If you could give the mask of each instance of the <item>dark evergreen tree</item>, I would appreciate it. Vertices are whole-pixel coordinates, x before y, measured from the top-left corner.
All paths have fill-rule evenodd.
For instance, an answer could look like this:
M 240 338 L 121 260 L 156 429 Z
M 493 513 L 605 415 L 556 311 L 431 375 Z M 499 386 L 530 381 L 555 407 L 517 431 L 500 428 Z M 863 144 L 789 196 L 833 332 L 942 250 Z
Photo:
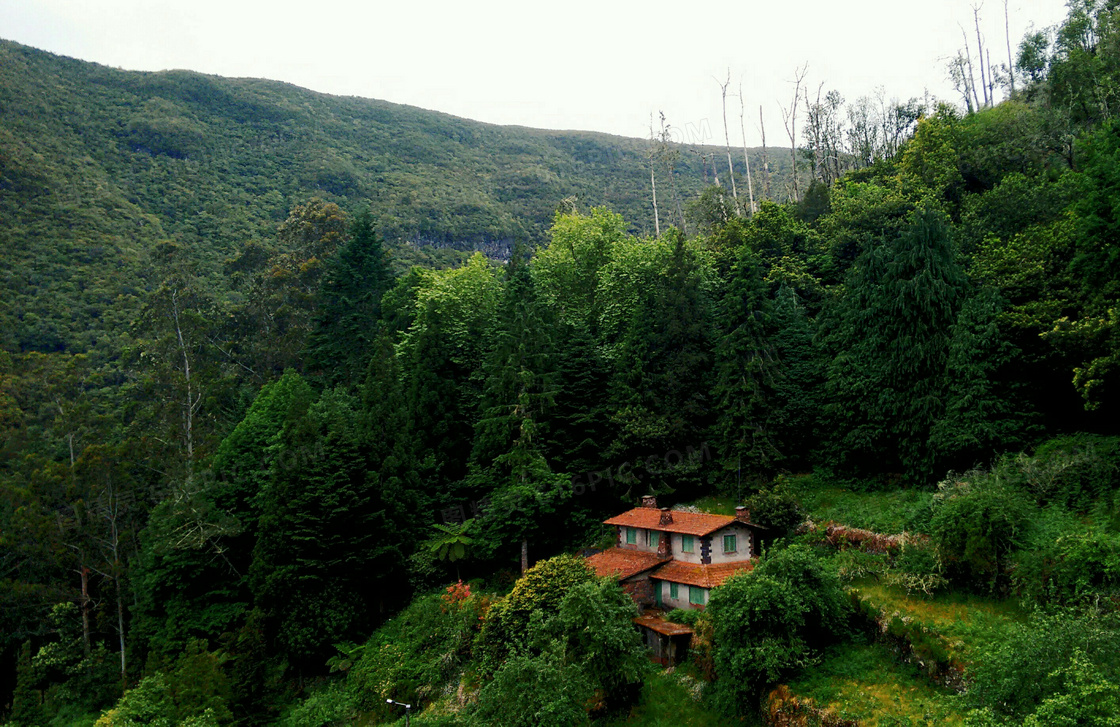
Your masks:
M 556 322 L 539 302 L 523 248 L 517 245 L 508 264 L 492 346 L 483 365 L 485 384 L 473 450 L 471 469 L 467 482 L 471 496 L 489 498 L 489 505 L 479 521 L 481 545 L 485 555 L 497 556 L 504 550 L 512 555 L 509 545 L 532 539 L 535 549 L 554 547 L 558 538 L 564 537 L 564 523 L 548 516 L 558 513 L 570 495 L 567 475 L 553 472 L 545 456 L 544 414 L 555 395 L 554 351 L 550 335 Z
M 685 447 L 700 447 L 712 422 L 711 383 L 713 335 L 713 313 L 701 264 L 679 230 L 668 233 L 668 256 L 655 284 L 640 291 L 640 300 L 622 340 L 617 357 L 612 396 L 618 433 L 611 454 L 619 461 L 639 462 L 654 454 L 656 460 Z M 645 475 L 633 475 L 642 489 L 668 491 L 680 486 L 699 485 L 698 462 L 686 459 L 674 467 L 655 466 Z
M 355 639 L 367 632 L 375 615 L 386 601 L 403 591 L 403 562 L 400 538 L 384 493 L 369 478 L 370 462 L 364 444 L 363 420 L 353 398 L 337 390 L 327 390 L 305 416 L 285 427 L 277 443 L 279 449 L 269 484 L 262 494 L 263 511 L 250 576 L 256 605 L 265 615 L 266 632 L 274 649 L 302 671 L 322 669 L 336 642 Z
M 766 335 L 770 322 L 771 306 L 762 277 L 762 264 L 754 250 L 745 245 L 740 248 L 738 260 L 732 267 L 719 308 L 719 335 L 715 349 L 715 375 L 713 393 L 718 413 L 714 431 L 717 438 L 717 447 L 725 469 L 736 473 L 737 481 L 744 470 L 751 477 L 768 471 L 781 456 L 770 421 L 774 380 L 782 374 Z
M 952 329 L 947 361 L 946 400 L 943 414 L 931 429 L 930 442 L 942 467 L 963 471 L 975 466 L 986 466 L 998 453 L 1025 445 L 1025 436 L 1030 430 L 1033 417 L 1008 369 L 1016 362 L 1019 353 L 1000 331 L 997 321 L 1004 304 L 996 292 L 983 288 L 965 302 Z
M 350 227 L 350 238 L 331 260 L 318 294 L 318 308 L 314 329 L 309 338 L 307 349 L 307 368 L 331 383 L 360 382 L 372 354 L 380 323 L 382 296 L 393 283 L 388 259 L 370 213 L 365 211 L 356 216 Z
M 947 220 L 941 212 L 917 210 L 909 226 L 898 237 L 864 254 L 854 269 L 832 315 L 825 317 L 822 331 L 833 353 L 826 386 L 832 463 L 843 468 L 866 473 L 902 472 L 924 480 L 932 474 L 932 453 L 928 445 L 930 429 L 943 413 L 950 331 L 963 297 L 965 278 L 955 258 Z
M 769 342 L 776 359 L 777 374 L 773 381 L 773 393 L 769 414 L 770 426 L 779 454 L 776 464 L 787 469 L 802 469 L 810 466 L 818 446 L 818 425 L 820 414 L 823 363 L 813 342 L 813 330 L 797 295 L 792 288 L 784 286 L 779 290 L 773 309 Z

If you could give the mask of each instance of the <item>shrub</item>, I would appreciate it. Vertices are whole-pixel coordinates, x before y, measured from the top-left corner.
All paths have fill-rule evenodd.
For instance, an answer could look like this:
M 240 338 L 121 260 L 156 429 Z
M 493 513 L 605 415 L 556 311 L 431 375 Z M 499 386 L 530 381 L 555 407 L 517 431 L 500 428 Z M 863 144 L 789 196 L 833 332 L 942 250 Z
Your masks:
M 1009 555 L 1023 545 L 1032 508 L 1019 490 L 1006 486 L 998 477 L 974 472 L 939 484 L 931 526 L 931 537 L 950 573 L 963 580 L 982 580 L 991 591 L 1000 586 Z
M 493 672 L 513 649 L 523 645 L 531 616 L 536 611 L 546 616 L 555 613 L 564 597 L 577 585 L 591 581 L 595 577 L 585 559 L 569 555 L 562 555 L 540 562 L 528 570 L 517 582 L 509 595 L 490 609 L 477 640 L 475 649 L 480 659 L 480 670 L 485 674 Z
M 1074 662 L 1081 657 L 1105 679 L 1115 683 L 1120 682 L 1120 613 L 1099 614 L 1064 611 L 1051 614 L 1036 614 L 1026 623 L 1009 624 L 1001 640 L 978 644 L 974 653 L 966 699 L 974 708 L 988 710 L 998 717 L 1021 722 L 1048 700 L 1069 691 L 1071 669 L 1085 671 Z
M 165 676 L 161 672 L 156 673 L 141 680 L 135 688 L 125 692 L 115 707 L 104 713 L 95 723 L 95 727 L 200 727 L 218 727 L 219 723 L 211 710 L 207 709 L 199 713 L 182 715 L 173 698 L 171 689 Z
M 452 676 L 470 657 L 472 643 L 489 602 L 486 596 L 475 595 L 464 601 L 448 604 L 438 592 L 416 599 L 403 611 L 377 630 L 362 648 L 358 659 L 348 671 L 347 684 L 357 709 L 373 712 L 374 716 L 389 717 L 385 703 L 388 698 L 421 706 L 433 700 Z
M 1037 549 L 1019 554 L 1013 580 L 1016 589 L 1021 595 L 1038 602 L 1053 600 L 1063 603 L 1084 602 L 1098 597 L 1120 595 L 1120 535 L 1086 528 L 1078 523 L 1071 523 L 1071 527 L 1056 536 L 1037 543 Z
M 791 491 L 787 476 L 782 475 L 777 478 L 771 488 L 763 490 L 747 498 L 743 503 L 750 511 L 752 521 L 771 530 L 774 536 L 780 537 L 789 533 L 805 520 L 805 513 L 798 500 Z
M 551 727 L 555 725 L 570 725 L 574 727 L 589 724 L 588 707 L 593 695 L 592 683 L 578 665 L 567 663 L 557 651 L 547 651 L 537 656 L 518 654 L 511 657 L 494 673 L 493 679 L 481 688 L 472 721 L 480 725 L 493 725 L 503 727 Z
M 696 624 L 701 612 L 693 610 L 686 610 L 677 608 L 670 611 L 666 614 L 666 619 L 671 622 L 694 627 Z
M 845 632 L 850 605 L 836 573 L 807 546 L 795 545 L 763 558 L 753 572 L 734 576 L 713 592 L 707 612 L 713 623 L 713 631 L 716 702 L 726 711 L 734 713 L 763 694 L 768 686 L 787 676 L 795 669 L 811 664 L 819 650 Z

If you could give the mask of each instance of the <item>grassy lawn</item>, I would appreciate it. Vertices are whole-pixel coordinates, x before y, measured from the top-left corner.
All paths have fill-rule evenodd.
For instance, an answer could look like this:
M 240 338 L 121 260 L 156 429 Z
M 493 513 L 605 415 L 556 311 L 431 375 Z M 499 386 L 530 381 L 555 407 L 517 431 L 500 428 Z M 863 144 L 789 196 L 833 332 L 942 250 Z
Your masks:
M 602 723 L 606 727 L 715 727 L 732 724 L 755 727 L 763 724 L 756 718 L 736 720 L 708 710 L 695 697 L 691 688 L 696 682 L 681 672 L 670 673 L 659 669 L 646 678 L 639 701 L 626 717 L 621 717 Z
M 869 727 L 893 725 L 960 725 L 962 721 L 956 695 L 950 690 L 934 687 L 917 668 L 897 663 L 884 645 L 872 643 L 851 642 L 833 647 L 826 651 L 820 665 L 803 670 L 801 678 L 788 683 L 790 690 L 796 695 L 813 699 L 820 708 L 831 707 L 842 717 L 856 720 Z
M 813 521 L 835 521 L 851 527 L 863 528 L 883 533 L 896 533 L 904 531 L 921 531 L 927 519 L 928 508 L 932 498 L 932 491 L 919 489 L 865 490 L 853 485 L 860 484 L 835 481 L 823 481 L 813 475 L 803 475 L 789 478 L 791 488 Z
M 998 640 L 1008 623 L 1025 619 L 1027 614 L 1015 599 L 1002 600 L 973 594 L 954 592 L 939 593 L 930 598 L 908 594 L 900 588 L 886 586 L 871 579 L 865 579 L 852 584 L 860 594 L 889 613 L 896 611 L 934 629 L 950 641 L 953 651 L 966 661 L 968 660 L 968 646 Z

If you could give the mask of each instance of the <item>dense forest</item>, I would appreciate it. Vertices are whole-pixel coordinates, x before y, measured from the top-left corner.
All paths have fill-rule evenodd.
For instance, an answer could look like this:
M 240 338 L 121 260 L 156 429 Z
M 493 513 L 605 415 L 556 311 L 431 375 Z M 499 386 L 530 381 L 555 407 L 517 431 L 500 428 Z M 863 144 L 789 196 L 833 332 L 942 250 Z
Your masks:
M 828 700 L 829 665 L 884 637 L 951 698 L 949 711 L 876 724 L 1116 724 L 1120 708 L 1120 124 L 1120 11 L 1111 1 L 1078 0 L 1061 26 L 1022 39 L 1003 103 L 957 70 L 967 108 L 932 101 L 880 104 L 804 94 L 802 147 L 745 153 L 735 192 L 717 149 L 680 147 L 664 133 L 647 140 L 490 126 L 386 103 L 329 97 L 272 82 L 118 71 L 0 42 L 0 448 L 0 719 L 10 726 L 393 724 L 407 702 L 417 725 L 633 725 L 659 688 L 685 690 L 688 710 L 746 724 Z M 718 589 L 698 622 L 694 658 L 678 681 L 650 667 L 630 622 L 635 607 L 613 582 L 595 579 L 574 553 L 613 542 L 602 522 L 648 493 L 681 506 L 746 504 L 775 537 L 755 570 Z M 869 595 L 1013 613 L 996 638 L 991 614 L 958 639 L 896 613 L 877 628 Z M 825 711 L 824 724 L 855 724 Z

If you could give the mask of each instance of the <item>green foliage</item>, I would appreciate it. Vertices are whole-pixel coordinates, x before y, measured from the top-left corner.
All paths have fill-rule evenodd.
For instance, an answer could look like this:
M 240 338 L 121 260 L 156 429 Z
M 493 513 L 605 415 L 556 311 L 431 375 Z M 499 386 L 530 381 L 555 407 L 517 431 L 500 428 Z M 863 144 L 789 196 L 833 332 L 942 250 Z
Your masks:
M 303 700 L 284 713 L 279 722 L 279 727 L 330 727 L 334 725 L 345 724 L 350 715 L 350 695 L 342 681 L 332 681 L 313 691 Z
M 564 598 L 574 586 L 592 581 L 594 575 L 582 557 L 561 555 L 537 563 L 520 578 L 508 596 L 491 607 L 475 647 L 481 658 L 482 670 L 494 670 L 506 655 L 523 645 L 528 635 L 530 619 L 535 612 L 547 617 L 556 611 Z
M 751 515 L 751 521 L 770 529 L 769 536 L 782 537 L 790 533 L 805 520 L 805 513 L 791 487 L 787 476 L 781 475 L 773 482 L 771 487 L 762 490 L 748 497 L 744 502 Z
M 669 611 L 665 616 L 666 620 L 675 623 L 686 625 L 691 627 L 695 626 L 702 612 L 691 610 L 685 610 L 676 608 Z
M 826 333 L 829 348 L 834 351 L 826 386 L 830 401 L 826 408 L 835 433 L 830 444 L 831 459 L 842 468 L 882 472 L 898 466 L 916 478 L 927 479 L 933 473 L 930 430 L 944 413 L 945 371 L 949 354 L 951 327 L 957 318 L 966 282 L 952 246 L 946 217 L 937 211 L 922 209 L 914 213 L 907 228 L 898 237 L 863 254 L 826 323 L 835 327 Z
M 430 551 L 437 555 L 438 559 L 453 562 L 466 557 L 467 547 L 473 543 L 473 539 L 466 534 L 473 523 L 473 519 L 469 519 L 458 525 L 440 524 L 432 525 L 437 531 L 430 540 L 428 544 Z
M 400 533 L 394 528 L 389 516 L 400 504 L 392 490 L 375 487 L 371 481 L 360 416 L 353 398 L 337 390 L 329 390 L 299 419 L 286 426 L 277 443 L 281 449 L 270 483 L 262 494 L 260 530 L 251 571 L 251 584 L 257 606 L 269 615 L 270 634 L 281 653 L 298 662 L 320 666 L 330 655 L 329 644 L 355 637 L 369 626 L 369 619 L 388 594 L 371 586 L 371 579 L 387 582 L 403 569 Z
M 191 699 L 191 695 L 183 697 L 176 693 L 175 685 L 161 672 L 143 678 L 136 687 L 127 691 L 114 708 L 105 712 L 95 723 L 95 727 L 195 727 L 217 727 L 228 723 L 228 713 L 224 720 L 210 707 L 202 708 Z
M 819 650 L 845 634 L 849 604 L 835 571 L 804 545 L 795 545 L 766 555 L 752 572 L 734 576 L 712 594 L 707 612 L 712 620 L 717 700 L 725 710 L 734 713 L 747 708 L 771 685 L 787 677 L 796 670 L 814 664 Z
M 1052 714 L 1058 719 L 1069 719 L 1070 709 L 1079 705 L 1091 715 L 1094 702 L 1080 702 L 1080 698 L 1095 692 L 1105 707 L 1116 694 L 1096 685 L 1103 683 L 1115 685 L 1120 677 L 1120 622 L 1115 614 L 1057 612 L 1049 615 L 1036 614 L 1028 622 L 1009 625 L 1001 639 L 979 648 L 966 699 L 976 709 L 985 708 L 1002 718 L 1019 722 L 1038 712 L 1035 723 L 1046 724 L 1042 717 Z
M 988 588 L 994 590 L 1006 585 L 1005 571 L 1010 555 L 1024 544 L 1032 512 L 1031 505 L 1020 491 L 1007 485 L 996 476 L 974 472 L 942 482 L 935 500 L 930 528 L 932 539 L 951 575 L 960 578 L 971 578 L 986 583 Z
M 549 650 L 537 655 L 515 654 L 502 664 L 480 691 L 473 719 L 480 725 L 507 727 L 546 727 L 550 725 L 589 725 L 588 706 L 593 697 L 593 684 L 578 664 L 566 663 L 558 651 Z
M 447 601 L 436 593 L 415 598 L 410 605 L 377 630 L 365 644 L 358 659 L 347 673 L 347 688 L 356 709 L 387 717 L 386 698 L 418 705 L 427 704 L 437 697 L 446 684 L 472 655 L 472 645 L 489 602 L 484 597 L 476 596 L 461 602 Z
M 1060 530 L 1047 528 L 1042 536 L 1034 538 L 1033 548 L 1017 557 L 1013 581 L 1016 591 L 1038 603 L 1085 603 L 1120 596 L 1120 535 L 1093 529 L 1084 530 L 1082 525 L 1070 523 Z

